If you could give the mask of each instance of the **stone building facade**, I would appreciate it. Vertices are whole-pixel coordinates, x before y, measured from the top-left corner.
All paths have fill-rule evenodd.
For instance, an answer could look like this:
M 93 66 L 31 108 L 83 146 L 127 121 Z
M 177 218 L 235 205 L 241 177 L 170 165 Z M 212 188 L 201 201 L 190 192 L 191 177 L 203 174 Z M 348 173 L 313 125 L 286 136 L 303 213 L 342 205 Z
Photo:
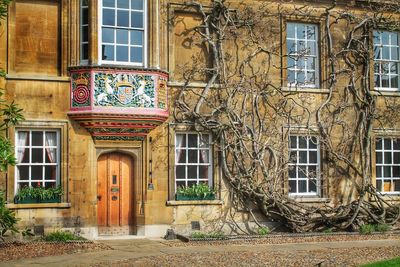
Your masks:
M 185 234 L 193 229 L 235 231 L 236 223 L 252 225 L 249 213 L 237 210 L 232 215 L 229 192 L 224 182 L 217 155 L 210 135 L 198 133 L 174 122 L 172 115 L 176 93 L 184 84 L 180 66 L 190 63 L 193 54 L 201 52 L 201 48 L 187 45 L 186 29 L 199 24 L 198 17 L 186 9 L 183 1 L 151 0 L 14 0 L 9 7 L 8 19 L 0 25 L 0 67 L 7 71 L 6 79 L 0 79 L 0 87 L 5 88 L 7 99 L 15 101 L 23 110 L 25 120 L 7 133 L 14 144 L 18 165 L 9 168 L 8 173 L 0 179 L 0 189 L 6 191 L 9 206 L 21 219 L 21 225 L 47 231 L 63 228 L 78 231 L 89 238 L 107 235 L 163 236 L 169 227 Z M 300 45 L 305 39 L 311 51 L 300 60 L 315 62 L 306 69 L 287 68 L 284 75 L 290 83 L 302 82 L 305 90 L 299 93 L 323 102 L 325 92 L 322 86 L 327 58 L 323 58 L 324 41 L 320 39 L 323 22 L 295 19 L 278 23 L 286 23 L 286 30 L 281 36 L 287 42 Z M 393 64 L 390 73 L 376 72 L 377 88 L 395 98 L 400 90 L 400 30 L 383 30 L 378 33 L 380 42 L 375 44 L 388 57 L 376 58 L 377 62 Z M 398 131 L 394 131 L 394 135 L 382 139 L 380 148 L 376 147 L 376 156 L 393 155 L 393 160 L 380 162 L 374 160 L 374 182 L 381 191 L 395 195 L 400 193 L 400 160 L 397 142 Z M 290 194 L 308 202 L 328 203 L 337 201 L 328 188 L 295 174 L 287 179 Z M 14 195 L 24 186 L 49 188 L 60 185 L 64 193 L 59 203 L 42 203 L 14 204 Z M 320 170 L 321 163 L 320 148 L 312 137 L 294 135 L 291 141 L 297 144 L 291 149 L 297 153 L 307 152 L 309 159 L 304 163 L 295 161 L 294 166 L 303 164 L 308 170 Z M 176 187 L 206 182 L 218 191 L 215 200 L 181 201 L 175 200 Z M 362 13 L 364 1 L 353 0 L 336 8 L 353 9 Z M 294 1 L 290 5 L 305 3 L 317 9 L 330 1 Z M 308 39 L 296 33 L 314 31 Z M 247 1 L 259 5 L 264 2 L 276 5 L 274 1 Z M 205 82 L 197 81 L 191 86 L 203 88 Z M 275 81 L 281 82 L 283 73 L 277 72 Z M 241 7 L 239 1 L 229 1 L 232 6 Z

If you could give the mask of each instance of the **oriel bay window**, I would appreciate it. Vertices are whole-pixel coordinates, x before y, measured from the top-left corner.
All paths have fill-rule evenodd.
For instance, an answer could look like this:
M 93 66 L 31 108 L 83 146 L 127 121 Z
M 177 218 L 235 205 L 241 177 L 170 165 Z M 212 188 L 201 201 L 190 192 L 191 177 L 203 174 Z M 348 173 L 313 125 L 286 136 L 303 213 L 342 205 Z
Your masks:
M 58 130 L 30 130 L 22 129 L 16 131 L 16 156 L 17 160 L 16 171 L 16 190 L 25 186 L 51 188 L 60 184 L 60 135 Z
M 175 188 L 182 187 L 189 187 L 195 184 L 206 183 L 212 188 L 212 160 L 211 137 L 209 134 L 188 133 L 177 133 L 175 136 Z
M 320 170 L 319 141 L 317 137 L 313 136 L 301 136 L 293 135 L 289 137 L 289 160 L 288 173 L 289 195 L 301 195 L 318 196 L 320 192 Z
M 146 40 L 145 36 L 146 18 L 146 0 L 101 0 L 101 17 L 100 22 L 101 28 L 100 45 L 99 49 L 102 63 L 121 64 L 127 64 L 139 66 L 145 66 L 145 44 Z

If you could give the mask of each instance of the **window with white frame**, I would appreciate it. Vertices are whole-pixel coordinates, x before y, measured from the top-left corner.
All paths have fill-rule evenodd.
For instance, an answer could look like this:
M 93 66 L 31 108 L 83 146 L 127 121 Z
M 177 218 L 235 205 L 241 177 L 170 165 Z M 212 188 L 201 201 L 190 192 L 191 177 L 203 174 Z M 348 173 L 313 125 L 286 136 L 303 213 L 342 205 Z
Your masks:
M 60 181 L 60 134 L 58 130 L 38 130 L 34 129 L 30 130 L 26 129 L 21 129 L 16 131 L 16 145 L 15 145 L 17 161 L 16 170 L 16 189 L 26 186 L 33 187 L 39 187 L 50 188 L 59 185 Z
M 317 137 L 313 136 L 309 136 L 291 135 L 289 138 L 289 156 L 290 156 L 288 173 L 289 191 L 289 195 L 310 195 L 314 196 L 319 195 L 320 181 L 319 168 L 320 164 L 319 145 L 319 141 Z
M 302 87 L 319 88 L 319 62 L 318 39 L 318 26 L 313 24 L 293 23 L 287 23 L 286 33 L 287 35 L 286 39 L 287 49 L 287 81 L 289 87 Z
M 188 133 L 177 133 L 175 137 L 175 188 L 184 187 L 189 187 L 195 184 L 206 183 L 212 188 L 212 160 L 211 137 L 209 134 Z
M 376 141 L 376 187 L 378 191 L 386 193 L 400 193 L 400 139 L 392 138 L 377 138 Z
M 374 72 L 375 88 L 383 90 L 390 90 L 392 91 L 399 90 L 400 64 L 400 58 L 399 56 L 400 50 L 399 33 L 386 31 L 374 31 Z
M 89 18 L 88 9 L 88 0 L 81 0 L 80 3 L 80 58 L 81 62 L 87 61 L 88 59 L 88 53 L 89 47 L 88 49 L 89 37 L 89 31 L 88 16 Z
M 141 66 L 145 66 L 145 48 L 146 8 L 146 0 L 102 0 L 101 11 L 101 59 L 103 63 L 120 64 L 127 64 Z

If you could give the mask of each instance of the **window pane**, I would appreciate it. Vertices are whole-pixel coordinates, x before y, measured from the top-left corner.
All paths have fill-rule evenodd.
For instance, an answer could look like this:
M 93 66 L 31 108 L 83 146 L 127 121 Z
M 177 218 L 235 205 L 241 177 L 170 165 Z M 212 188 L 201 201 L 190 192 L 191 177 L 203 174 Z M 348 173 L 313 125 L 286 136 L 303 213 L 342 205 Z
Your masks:
M 317 166 L 309 166 L 308 169 L 308 178 L 313 178 L 313 179 L 317 178 Z
M 288 83 L 291 84 L 295 84 L 296 81 L 295 76 L 295 72 L 290 70 L 288 70 L 288 78 L 287 76 L 288 80 Z
M 296 24 L 297 32 L 297 39 L 305 39 L 306 33 L 306 29 L 305 25 L 301 24 Z
M 176 149 L 176 161 L 179 163 L 186 163 L 186 150 L 182 150 L 178 149 L 177 151 Z
M 113 9 L 103 9 L 103 25 L 107 25 L 114 26 L 115 24 L 115 10 Z
M 118 10 L 117 13 L 117 26 L 128 27 L 129 27 L 129 11 L 123 10 Z
M 311 149 L 315 149 L 317 148 L 317 144 L 318 142 L 316 137 L 311 137 L 309 140 L 309 148 Z
M 211 162 L 209 160 L 209 150 L 201 150 L 199 151 L 200 163 L 207 163 Z
M 295 40 L 287 40 L 287 53 L 290 54 L 296 54 L 297 50 L 296 52 L 296 44 Z
M 29 148 L 22 148 L 21 151 L 22 149 L 23 153 L 21 156 L 21 162 L 19 163 L 29 163 L 30 161 L 30 157 Z M 17 160 L 19 161 L 20 160 L 20 156 L 19 155 Z M 19 151 L 21 150 L 17 150 Z M 21 152 L 17 152 L 19 153 Z
M 56 186 L 56 182 L 46 182 L 45 185 L 46 190 L 47 189 L 51 188 L 55 188 Z
M 32 148 L 32 163 L 43 163 L 43 149 L 41 148 Z
M 310 151 L 309 154 L 309 163 L 317 163 L 317 151 Z
M 18 166 L 19 180 L 29 180 L 29 166 Z
M 176 137 L 176 142 L 175 146 L 178 147 L 186 147 L 186 135 L 182 134 L 177 134 Z
M 307 178 L 307 176 L 306 167 L 299 167 L 297 168 L 298 174 L 298 178 Z
M 88 24 L 88 8 L 82 8 L 82 22 L 80 23 L 84 24 Z
M 129 9 L 129 1 L 127 0 L 117 0 L 117 7 L 120 8 L 124 8 Z
M 203 178 L 204 179 L 209 178 L 209 167 L 207 166 L 199 166 L 199 178 Z
M 131 27 L 136 28 L 143 28 L 143 12 L 138 12 L 132 11 L 131 14 Z
M 131 0 L 131 8 L 137 10 L 143 10 L 143 0 Z
M 382 149 L 382 139 L 377 139 L 376 142 L 376 149 Z
M 292 163 L 296 163 L 297 161 L 297 151 L 290 151 L 289 157 L 289 161 Z
M 298 183 L 299 188 L 298 189 L 299 193 L 306 193 L 307 191 L 307 180 L 299 180 Z
M 43 146 L 43 132 L 39 132 L 33 131 L 32 134 L 32 146 Z
M 289 170 L 288 172 L 289 178 L 296 178 L 296 168 L 293 166 L 289 166 Z
M 387 178 L 389 177 L 390 179 L 391 175 L 391 167 L 389 166 L 385 166 L 383 167 L 384 171 L 384 175 L 383 177 Z
M 115 7 L 115 0 L 103 0 L 103 6 L 106 7 Z
M 297 137 L 295 136 L 290 136 L 290 148 L 296 148 L 297 146 Z
M 189 134 L 188 137 L 188 147 L 197 147 L 198 145 L 197 140 L 198 142 L 197 138 L 197 134 Z
M 175 174 L 176 178 L 179 179 L 185 179 L 185 166 L 178 165 L 177 167 L 176 165 Z
M 394 159 L 393 163 L 396 164 L 400 164 L 400 152 L 395 152 L 393 153 L 394 155 Z
M 128 44 L 129 42 L 129 31 L 127 30 L 117 30 L 117 43 L 120 44 Z
M 132 30 L 130 31 L 131 35 L 131 38 L 130 43 L 133 45 L 138 45 L 143 46 L 143 33 L 142 31 Z
M 376 177 L 382 177 L 382 167 L 376 167 Z
M 188 163 L 198 163 L 198 150 L 189 150 L 188 153 Z
M 45 162 L 48 163 L 56 163 L 57 161 L 57 156 L 56 158 L 57 153 L 56 155 L 57 149 L 55 148 L 46 148 L 45 151 Z
M 139 47 L 131 47 L 131 51 L 130 60 L 132 62 L 138 62 L 142 63 L 143 61 L 143 48 Z
M 199 135 L 200 144 L 199 145 L 200 148 L 209 148 L 209 135 L 207 134 L 202 134 L 204 135 Z
M 31 179 L 34 180 L 42 180 L 43 178 L 43 167 L 41 166 L 31 166 Z
M 312 40 L 316 40 L 316 35 L 315 31 L 316 27 L 312 25 L 308 25 L 307 27 L 306 25 L 306 31 L 307 39 Z
M 84 26 L 86 27 L 82 27 L 82 40 L 80 41 L 84 42 L 88 42 L 88 27 Z
M 298 72 L 297 74 L 297 78 L 296 83 L 299 85 L 303 85 L 305 82 L 305 76 L 304 72 Z
M 298 136 L 300 137 L 298 137 L 299 141 L 299 148 L 307 148 L 307 138 L 305 137 Z
M 400 150 L 400 140 L 398 139 L 393 139 L 393 149 L 396 150 Z
M 391 148 L 391 139 L 387 138 L 385 139 L 384 140 L 384 147 L 386 150 L 390 150 Z
M 102 59 L 105 60 L 114 60 L 114 46 L 110 45 L 103 45 L 102 48 L 103 48 L 102 55 Z
M 394 191 L 399 192 L 400 192 L 400 180 L 395 180 L 393 181 L 394 187 Z
M 102 31 L 102 42 L 105 43 L 114 43 L 114 30 L 109 28 L 103 28 Z
M 316 181 L 315 179 L 309 179 L 309 193 L 315 193 L 317 192 L 317 188 Z
M 307 163 L 307 151 L 299 151 L 299 161 L 297 162 L 302 163 Z
M 56 180 L 56 166 L 45 166 L 45 180 Z
M 394 177 L 399 178 L 400 176 L 400 166 L 393 166 L 392 172 L 393 170 L 392 177 Z
M 128 54 L 128 46 L 117 46 L 116 49 L 117 55 L 115 56 L 117 56 L 116 60 L 118 61 L 122 61 L 127 62 L 129 61 Z
M 391 152 L 385 152 L 384 155 L 384 163 L 387 164 L 391 164 L 392 162 L 392 156 Z
M 188 173 L 188 177 L 186 178 L 191 179 L 196 179 L 197 177 L 197 166 L 187 166 Z
M 295 193 L 297 192 L 296 181 L 297 180 L 290 180 L 289 183 L 289 192 L 291 193 Z

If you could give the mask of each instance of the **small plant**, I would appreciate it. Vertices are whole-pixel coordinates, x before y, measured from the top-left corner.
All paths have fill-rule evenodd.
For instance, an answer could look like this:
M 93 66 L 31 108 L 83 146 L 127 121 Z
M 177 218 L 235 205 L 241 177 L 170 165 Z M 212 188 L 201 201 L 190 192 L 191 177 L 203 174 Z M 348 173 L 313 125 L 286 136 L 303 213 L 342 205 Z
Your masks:
M 68 231 L 56 231 L 45 235 L 43 238 L 43 240 L 47 241 L 51 241 L 62 242 L 74 240 L 86 240 L 82 237 L 80 237 L 75 235 Z
M 190 187 L 180 187 L 177 189 L 176 196 L 177 200 L 208 200 L 215 199 L 215 190 L 211 188 L 205 183 L 198 183 L 200 184 L 195 184 Z
M 206 233 L 202 232 L 195 232 L 191 233 L 190 237 L 196 239 L 212 238 L 216 238 L 215 239 L 224 237 L 225 235 L 224 233 L 220 231 L 217 231 L 215 232 Z
M 326 234 L 330 234 L 333 233 L 333 228 L 327 228 L 322 231 L 322 232 Z
M 384 233 L 390 230 L 390 226 L 387 224 L 378 224 L 375 226 L 375 230 L 378 232 Z
M 1 190 L 0 192 L 0 241 L 3 240 L 3 236 L 9 231 L 14 233 L 18 233 L 18 231 L 16 227 L 17 221 L 18 223 L 18 218 L 16 218 L 15 213 L 7 208 L 5 199 L 4 194 Z
M 372 234 L 375 230 L 375 225 L 371 224 L 364 224 L 363 226 L 362 224 L 359 230 L 360 234 Z
M 258 234 L 264 236 L 269 234 L 270 233 L 270 229 L 267 227 L 260 227 L 258 230 Z
M 193 238 L 197 239 L 206 238 L 206 234 L 202 232 L 195 232 L 191 233 L 190 237 Z

